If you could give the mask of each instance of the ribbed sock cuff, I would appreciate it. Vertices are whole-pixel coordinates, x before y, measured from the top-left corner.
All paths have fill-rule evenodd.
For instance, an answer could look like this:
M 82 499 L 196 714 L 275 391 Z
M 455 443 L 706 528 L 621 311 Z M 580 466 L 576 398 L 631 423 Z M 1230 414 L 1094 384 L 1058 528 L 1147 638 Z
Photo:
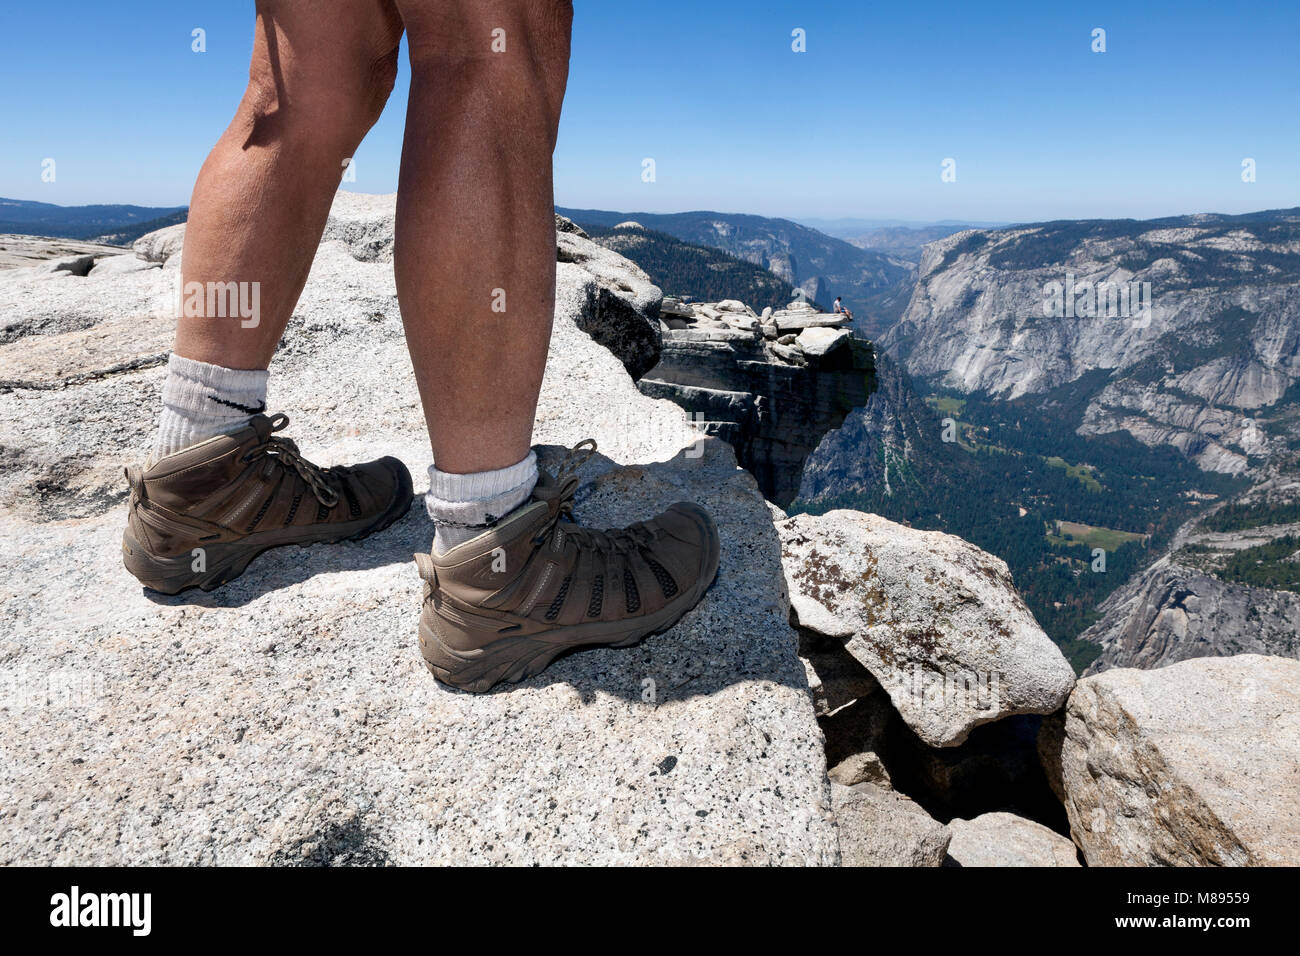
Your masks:
M 213 436 L 237 430 L 246 425 L 253 415 L 264 412 L 269 374 L 266 370 L 231 369 L 173 355 L 169 357 L 167 377 L 162 392 L 163 405 L 153 456 L 154 461 Z
M 441 552 L 481 533 L 502 517 L 517 508 L 527 500 L 536 484 L 538 475 L 536 454 L 531 450 L 526 457 L 514 465 L 490 471 L 467 474 L 454 474 L 441 471 L 434 465 L 429 468 L 430 489 L 426 496 L 426 508 L 436 526 L 435 551 Z
M 163 390 L 163 403 L 183 406 L 195 411 L 203 410 L 201 398 L 213 392 L 223 397 L 231 395 L 243 395 L 252 399 L 254 404 L 264 403 L 270 371 L 259 369 L 249 370 L 228 368 L 182 357 L 173 353 L 168 360 L 168 377 Z

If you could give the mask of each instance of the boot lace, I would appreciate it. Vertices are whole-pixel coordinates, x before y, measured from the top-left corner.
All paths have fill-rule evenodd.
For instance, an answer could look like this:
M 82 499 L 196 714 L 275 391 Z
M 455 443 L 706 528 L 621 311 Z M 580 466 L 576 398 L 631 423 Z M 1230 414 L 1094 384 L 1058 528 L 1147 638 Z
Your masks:
M 293 440 L 270 434 L 265 442 L 247 454 L 243 460 L 250 461 L 266 458 L 279 462 L 281 467 L 292 468 L 303 480 L 323 507 L 332 508 L 339 503 L 339 492 L 330 484 L 331 478 L 330 473 L 304 458 Z M 279 432 L 288 425 L 289 418 L 282 413 L 271 417 L 271 432 Z
M 575 540 L 580 547 L 587 547 L 603 554 L 625 554 L 651 546 L 655 539 L 655 533 L 639 523 L 626 528 L 601 530 L 582 527 L 573 518 L 573 500 L 580 483 L 576 472 L 595 453 L 597 446 L 594 439 L 585 439 L 569 450 L 556 472 L 552 483 L 537 486 L 534 493 L 539 499 L 556 501 L 555 513 L 533 539 L 535 545 L 552 540 L 561 521 L 565 522 L 562 534 Z

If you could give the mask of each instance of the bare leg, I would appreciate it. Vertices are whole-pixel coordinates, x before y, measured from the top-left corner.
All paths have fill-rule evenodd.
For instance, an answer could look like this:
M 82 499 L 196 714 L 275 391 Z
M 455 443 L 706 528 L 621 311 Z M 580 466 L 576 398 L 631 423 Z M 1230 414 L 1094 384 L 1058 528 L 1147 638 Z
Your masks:
M 412 81 L 399 187 L 395 256 L 399 301 L 437 466 L 445 472 L 473 473 L 511 466 L 528 455 L 538 395 L 545 366 L 554 306 L 555 256 L 552 155 L 567 76 L 572 6 L 567 0 L 396 0 L 410 40 Z
M 415 555 L 426 589 L 419 630 L 420 650 L 436 679 L 475 693 L 538 673 L 560 652 L 602 642 L 623 647 L 670 625 L 697 603 L 717 573 L 721 540 L 709 515 L 697 505 L 683 502 L 615 537 L 589 529 L 581 535 L 558 526 L 570 509 L 577 482 L 535 484 L 538 471 L 528 451 L 552 324 L 556 260 L 551 160 L 567 73 L 572 6 L 565 0 L 397 0 L 410 39 L 413 83 L 400 182 L 395 255 L 399 300 L 434 452 L 427 503 L 438 530 L 430 553 Z M 513 511 L 530 498 L 542 507 Z
M 259 324 L 245 328 L 238 318 L 181 317 L 173 350 L 186 358 L 237 369 L 266 369 L 305 283 L 344 165 L 380 114 L 395 80 L 402 22 L 390 0 L 260 0 L 249 84 L 235 117 L 205 162 L 193 192 L 182 263 L 184 283 L 259 283 Z

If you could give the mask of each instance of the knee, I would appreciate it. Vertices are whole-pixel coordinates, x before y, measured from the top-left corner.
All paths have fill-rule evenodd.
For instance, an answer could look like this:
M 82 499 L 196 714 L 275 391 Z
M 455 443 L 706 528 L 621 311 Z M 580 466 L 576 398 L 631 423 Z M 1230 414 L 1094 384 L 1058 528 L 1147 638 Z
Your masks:
M 394 88 L 398 72 L 398 47 L 371 58 L 357 76 L 357 94 L 352 108 L 358 122 L 364 124 L 364 132 L 369 130 L 379 119 Z
M 252 127 L 250 142 L 297 142 L 350 155 L 380 116 L 395 85 L 398 69 L 398 50 L 395 46 L 390 52 L 356 55 L 351 61 L 273 64 L 265 60 L 254 60 L 241 110 Z
M 453 115 L 439 117 L 445 122 L 468 122 L 479 128 L 496 123 L 510 130 L 512 137 L 538 137 L 554 141 L 567 80 L 573 7 L 571 0 L 473 0 L 472 4 L 449 5 L 457 14 L 455 21 L 439 20 L 431 24 L 407 21 L 414 84 L 433 111 Z

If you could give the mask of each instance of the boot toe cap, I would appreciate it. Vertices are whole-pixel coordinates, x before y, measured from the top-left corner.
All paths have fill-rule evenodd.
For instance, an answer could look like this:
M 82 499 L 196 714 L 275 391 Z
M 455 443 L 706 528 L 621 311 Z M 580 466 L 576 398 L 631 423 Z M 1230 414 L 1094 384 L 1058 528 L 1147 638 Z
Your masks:
M 720 558 L 720 539 L 716 523 L 706 509 L 693 502 L 678 502 L 667 509 L 660 519 L 661 525 L 675 538 L 692 547 L 698 555 L 698 575 L 711 581 L 716 572 Z

